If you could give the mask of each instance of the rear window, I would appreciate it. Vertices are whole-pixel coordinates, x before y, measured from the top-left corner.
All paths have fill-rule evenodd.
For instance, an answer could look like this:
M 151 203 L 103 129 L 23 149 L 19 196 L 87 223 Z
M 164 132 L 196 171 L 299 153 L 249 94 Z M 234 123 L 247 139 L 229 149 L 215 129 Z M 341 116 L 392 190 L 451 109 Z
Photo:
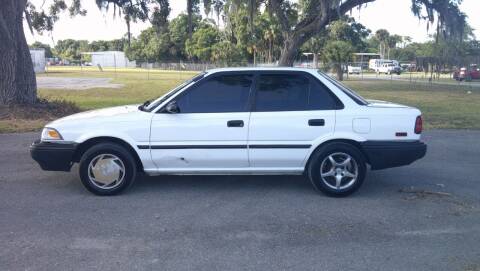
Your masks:
M 341 83 L 335 79 L 320 71 L 317 71 L 321 76 L 333 84 L 337 87 L 348 96 L 358 104 L 361 105 L 367 105 L 368 101 L 366 100 L 354 91 Z

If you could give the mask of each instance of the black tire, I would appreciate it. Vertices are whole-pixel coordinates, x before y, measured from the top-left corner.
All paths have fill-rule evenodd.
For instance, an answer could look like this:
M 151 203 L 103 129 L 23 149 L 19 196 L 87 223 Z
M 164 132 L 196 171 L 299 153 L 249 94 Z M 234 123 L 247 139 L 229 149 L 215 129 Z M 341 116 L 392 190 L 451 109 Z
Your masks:
M 119 194 L 131 185 L 132 185 L 135 180 L 137 172 L 136 164 L 134 158 L 130 152 L 122 146 L 114 143 L 100 143 L 93 146 L 84 153 L 80 161 L 79 172 L 80 178 L 85 188 L 94 194 L 103 196 L 107 196 Z M 90 177 L 89 168 L 91 161 L 104 154 L 108 158 L 114 157 L 118 158 L 117 163 L 123 164 L 124 169 L 120 176 L 124 176 L 121 178 L 115 182 L 114 187 L 108 188 L 100 188 Z
M 312 156 L 307 169 L 308 177 L 316 190 L 333 197 L 344 197 L 353 193 L 359 189 L 363 183 L 366 175 L 366 160 L 360 150 L 353 145 L 341 142 L 333 142 L 320 147 Z M 322 178 L 320 173 L 322 164 L 323 161 L 333 154 L 338 154 L 340 153 L 347 154 L 353 159 L 356 164 L 357 174 L 356 180 L 349 186 L 342 189 L 333 188 L 327 185 Z M 353 177 L 349 180 L 352 181 Z M 349 183 L 348 177 L 347 182 Z

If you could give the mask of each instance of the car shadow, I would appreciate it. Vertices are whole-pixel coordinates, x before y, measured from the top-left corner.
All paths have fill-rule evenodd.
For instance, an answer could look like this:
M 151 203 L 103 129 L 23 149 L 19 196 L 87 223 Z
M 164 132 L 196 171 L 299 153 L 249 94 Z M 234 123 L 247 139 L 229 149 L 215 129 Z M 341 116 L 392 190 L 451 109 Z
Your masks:
M 133 186 L 126 193 L 138 194 L 153 193 L 156 191 L 193 192 L 197 193 L 214 191 L 221 192 L 232 192 L 239 193 L 246 192 L 250 193 L 255 192 L 270 191 L 274 191 L 278 193 L 285 193 L 309 195 L 320 194 L 313 187 L 308 178 L 302 175 L 293 176 L 285 175 L 211 175 L 181 176 L 171 175 L 149 176 L 143 175 L 138 178 Z M 388 176 L 378 176 L 378 174 L 369 172 L 372 178 L 368 176 L 359 191 L 350 196 L 359 197 L 367 197 L 385 194 L 396 193 L 404 184 L 388 182 Z
M 206 175 L 186 176 L 164 175 L 158 176 L 140 176 L 130 191 L 133 193 L 143 193 L 154 190 L 194 190 L 200 192 L 203 190 L 208 191 L 216 190 L 217 191 L 246 191 L 271 189 L 280 190 L 286 190 L 298 192 L 311 192 L 315 193 L 308 179 L 303 176 L 285 176 L 287 175 L 278 176 L 227 175 Z
M 140 195 L 174 192 L 177 193 L 205 193 L 210 192 L 261 193 L 267 191 L 292 194 L 311 195 L 322 194 L 314 189 L 308 178 L 303 175 L 170 175 L 148 176 L 144 174 L 140 174 L 134 184 L 123 193 L 130 195 Z M 397 195 L 399 190 L 410 186 L 413 182 L 405 178 L 398 178 L 399 172 L 395 170 L 368 171 L 366 178 L 361 188 L 349 197 L 377 197 Z M 76 175 L 71 175 L 72 189 L 81 189 L 81 184 Z

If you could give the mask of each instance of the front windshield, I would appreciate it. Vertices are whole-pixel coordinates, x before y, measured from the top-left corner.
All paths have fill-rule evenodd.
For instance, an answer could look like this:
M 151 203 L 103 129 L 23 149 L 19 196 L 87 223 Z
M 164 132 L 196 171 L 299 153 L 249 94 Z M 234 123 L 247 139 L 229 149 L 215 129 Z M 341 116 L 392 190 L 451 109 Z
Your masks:
M 337 87 L 358 104 L 361 105 L 367 105 L 368 101 L 366 100 L 354 91 L 335 79 L 324 73 L 319 70 L 317 72 L 326 79 Z
M 181 90 L 192 83 L 197 81 L 203 78 L 206 73 L 207 72 L 203 72 L 185 81 L 176 87 L 147 105 L 144 109 L 146 111 L 150 112 L 166 100 L 177 93 L 177 92 Z

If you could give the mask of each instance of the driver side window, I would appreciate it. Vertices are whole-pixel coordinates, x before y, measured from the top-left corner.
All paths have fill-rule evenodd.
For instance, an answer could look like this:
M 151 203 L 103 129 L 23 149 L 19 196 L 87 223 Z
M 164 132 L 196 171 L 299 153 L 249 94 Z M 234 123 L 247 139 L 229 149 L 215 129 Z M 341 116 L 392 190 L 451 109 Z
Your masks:
M 199 83 L 199 85 L 187 90 L 185 94 L 181 95 L 176 101 L 181 113 L 209 113 L 232 112 L 244 112 L 248 111 L 248 102 L 250 93 L 250 89 L 253 81 L 253 74 L 237 74 L 235 75 L 220 75 Z

